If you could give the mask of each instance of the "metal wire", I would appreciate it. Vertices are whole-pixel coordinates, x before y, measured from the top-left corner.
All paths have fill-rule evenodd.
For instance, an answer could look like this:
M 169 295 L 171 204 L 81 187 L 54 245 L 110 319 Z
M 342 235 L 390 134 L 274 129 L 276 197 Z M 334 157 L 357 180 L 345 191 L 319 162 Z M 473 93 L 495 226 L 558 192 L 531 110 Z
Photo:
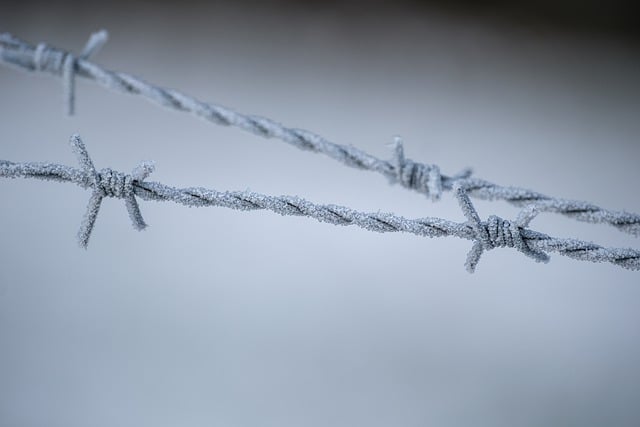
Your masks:
M 0 62 L 12 65 L 24 70 L 44 72 L 64 77 L 67 88 L 73 88 L 73 76 L 77 75 L 94 81 L 107 88 L 119 92 L 139 95 L 155 103 L 171 109 L 188 112 L 217 124 L 237 127 L 262 137 L 279 139 L 301 149 L 324 154 L 348 166 L 376 172 L 406 188 L 425 194 L 433 200 L 439 199 L 442 192 L 453 190 L 456 184 L 463 181 L 468 194 L 475 198 L 491 200 L 504 200 L 517 206 L 534 206 L 538 211 L 553 212 L 581 221 L 608 224 L 626 233 L 640 237 L 640 214 L 608 210 L 587 202 L 556 198 L 523 188 L 499 185 L 480 179 L 469 179 L 470 171 L 465 169 L 459 174 L 450 176 L 442 174 L 437 166 L 418 162 L 405 158 L 401 140 L 397 138 L 395 142 L 395 157 L 391 160 L 380 159 L 352 146 L 336 144 L 306 130 L 286 127 L 268 118 L 242 114 L 220 105 L 204 102 L 175 90 L 154 85 L 132 75 L 106 69 L 88 60 L 88 56 L 105 43 L 107 38 L 106 32 L 102 31 L 92 35 L 82 55 L 76 56 L 67 51 L 41 43 L 36 47 L 7 33 L 0 34 Z M 66 89 L 67 111 L 73 112 L 74 98 L 72 89 Z
M 608 262 L 630 270 L 640 270 L 640 251 L 632 249 L 605 248 L 593 243 L 576 240 L 551 237 L 528 228 L 529 223 L 539 212 L 534 205 L 524 208 L 514 222 L 491 215 L 486 222 L 480 219 L 468 195 L 464 181 L 456 184 L 454 191 L 462 210 L 468 221 L 464 223 L 458 223 L 438 218 L 409 219 L 389 213 L 360 212 L 343 206 L 316 204 L 297 197 L 287 196 L 271 196 L 248 191 L 218 191 L 199 187 L 177 188 L 144 180 L 154 171 L 153 163 L 143 162 L 130 174 L 121 173 L 109 168 L 97 170 L 79 136 L 71 136 L 71 145 L 80 163 L 80 169 L 54 163 L 17 163 L 0 159 L 0 178 L 30 178 L 74 183 L 84 188 L 91 189 L 92 193 L 78 236 L 79 245 L 86 248 L 97 218 L 102 200 L 106 197 L 123 199 L 135 228 L 141 231 L 146 225 L 141 215 L 136 198 L 154 201 L 169 201 L 192 207 L 218 206 L 242 211 L 255 210 L 267 210 L 286 216 L 304 216 L 335 225 L 354 225 L 367 230 L 378 232 L 404 232 L 426 237 L 439 237 L 452 236 L 474 241 L 473 246 L 467 258 L 466 267 L 469 272 L 473 272 L 483 252 L 499 247 L 511 247 L 539 262 L 547 262 L 549 258 L 547 252 L 554 252 L 577 260 L 597 262 Z

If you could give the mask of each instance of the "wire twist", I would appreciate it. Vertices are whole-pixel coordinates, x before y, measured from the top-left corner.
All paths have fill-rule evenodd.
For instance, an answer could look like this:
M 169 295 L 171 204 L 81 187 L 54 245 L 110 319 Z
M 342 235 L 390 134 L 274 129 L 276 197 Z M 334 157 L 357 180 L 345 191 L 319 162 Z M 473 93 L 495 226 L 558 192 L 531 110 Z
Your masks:
M 593 243 L 572 239 L 555 238 L 528 228 L 530 222 L 538 212 L 535 206 L 524 208 L 514 222 L 493 216 L 482 222 L 468 195 L 468 190 L 464 184 L 456 186 L 455 194 L 467 221 L 460 223 L 432 217 L 409 219 L 389 213 L 375 212 L 360 212 L 343 206 L 316 204 L 298 197 L 286 196 L 270 196 L 247 191 L 218 191 L 201 187 L 177 188 L 145 180 L 153 170 L 153 163 L 143 162 L 129 175 L 108 168 L 97 171 L 80 137 L 74 134 L 71 139 L 71 144 L 80 164 L 80 169 L 52 163 L 16 163 L 0 159 L 0 177 L 11 178 L 32 178 L 74 183 L 84 188 L 91 188 L 92 194 L 78 236 L 79 245 L 86 248 L 96 220 L 103 197 L 123 198 L 135 229 L 142 230 L 146 225 L 142 218 L 136 198 L 154 201 L 169 201 L 192 207 L 219 206 L 243 211 L 254 210 L 267 210 L 286 216 L 306 216 L 322 222 L 343 226 L 354 225 L 367 230 L 383 233 L 388 232 L 404 232 L 426 237 L 438 237 L 453 236 L 473 241 L 473 245 L 467 257 L 467 271 L 473 272 L 483 252 L 499 247 L 512 247 L 537 261 L 544 262 L 548 260 L 548 252 L 554 252 L 578 260 L 596 262 L 607 262 L 631 270 L 640 270 L 640 251 L 621 248 L 606 248 Z

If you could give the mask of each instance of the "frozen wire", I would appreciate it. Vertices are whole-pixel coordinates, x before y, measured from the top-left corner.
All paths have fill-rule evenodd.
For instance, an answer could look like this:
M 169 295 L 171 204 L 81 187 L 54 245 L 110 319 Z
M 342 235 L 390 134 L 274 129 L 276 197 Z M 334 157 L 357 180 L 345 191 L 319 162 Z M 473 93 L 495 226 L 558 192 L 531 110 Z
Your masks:
M 306 130 L 287 127 L 275 121 L 264 117 L 239 113 L 221 105 L 204 102 L 175 90 L 154 85 L 129 74 L 106 69 L 87 59 L 107 40 L 107 32 L 103 30 L 91 36 L 83 53 L 77 57 L 67 51 L 41 43 L 34 46 L 7 33 L 0 34 L 0 62 L 12 65 L 24 70 L 45 72 L 63 77 L 67 86 L 72 88 L 66 92 L 67 110 L 73 111 L 73 76 L 78 75 L 94 81 L 107 88 L 119 92 L 139 95 L 153 102 L 174 110 L 189 112 L 217 124 L 238 127 L 259 136 L 279 139 L 301 149 L 324 154 L 348 166 L 377 172 L 406 188 L 423 193 L 433 200 L 439 199 L 443 191 L 452 191 L 456 183 L 464 180 L 467 193 L 476 198 L 490 200 L 504 200 L 517 206 L 534 205 L 539 212 L 555 212 L 580 221 L 608 224 L 626 233 L 640 237 L 640 214 L 608 210 L 591 203 L 552 197 L 524 188 L 498 185 L 481 179 L 471 178 L 469 169 L 450 176 L 441 173 L 437 166 L 413 161 L 405 157 L 401 139 L 396 137 L 394 144 L 394 158 L 390 160 L 380 159 L 352 146 L 333 143 L 318 135 Z
M 378 232 L 404 232 L 426 237 L 453 236 L 474 241 L 466 263 L 467 271 L 473 272 L 483 252 L 499 247 L 511 247 L 538 262 L 547 262 L 549 258 L 547 252 L 554 252 L 577 260 L 597 262 L 608 262 L 630 270 L 640 270 L 640 251 L 632 249 L 607 248 L 588 242 L 572 239 L 556 238 L 529 229 L 528 224 L 539 212 L 533 205 L 523 209 L 516 221 L 510 221 L 494 216 L 482 221 L 468 196 L 464 183 L 458 183 L 453 191 L 468 222 L 458 223 L 438 218 L 409 219 L 389 213 L 360 212 L 343 206 L 316 204 L 298 197 L 286 196 L 270 196 L 248 191 L 218 191 L 199 187 L 177 188 L 145 180 L 153 170 L 153 163 L 143 161 L 130 175 L 108 168 L 97 170 L 79 136 L 74 134 L 71 138 L 71 144 L 80 164 L 80 169 L 54 163 L 16 163 L 0 159 L 0 178 L 32 178 L 74 183 L 84 188 L 91 189 L 92 193 L 78 236 L 79 245 L 86 248 L 104 197 L 123 199 L 135 229 L 142 230 L 146 225 L 140 213 L 136 198 L 155 201 L 169 201 L 192 207 L 218 206 L 238 210 L 267 210 L 286 216 L 304 216 L 335 225 L 354 225 L 367 230 Z

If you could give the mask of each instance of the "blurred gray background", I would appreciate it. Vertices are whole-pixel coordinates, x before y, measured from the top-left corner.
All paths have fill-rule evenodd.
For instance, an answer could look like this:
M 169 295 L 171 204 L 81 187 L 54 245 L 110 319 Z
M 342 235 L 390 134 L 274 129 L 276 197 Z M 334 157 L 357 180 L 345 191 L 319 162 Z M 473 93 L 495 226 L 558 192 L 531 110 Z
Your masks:
M 462 264 L 472 243 L 451 238 L 433 240 L 400 234 L 378 234 L 265 212 L 244 213 L 220 208 L 190 209 L 166 203 L 140 202 L 149 229 L 133 232 L 122 200 L 105 199 L 88 251 L 79 249 L 74 239 L 90 193 L 76 186 L 29 180 L 1 180 L 0 195 L 0 426 L 640 426 L 640 274 L 608 265 L 582 263 L 554 255 L 548 265 L 537 264 L 513 250 L 497 249 L 484 255 L 475 275 L 466 273 Z M 94 60 L 111 69 L 125 71 L 243 112 L 267 116 L 290 126 L 309 129 L 339 143 L 353 145 L 381 157 L 390 157 L 392 135 L 402 134 L 409 158 L 437 164 L 448 174 L 470 165 L 480 178 L 639 213 L 640 47 L 630 5 L 610 1 L 604 9 L 595 2 L 395 2 L 392 6 L 381 2 L 89 2 L 60 4 L 4 1 L 0 11 L 0 29 L 35 43 L 43 41 L 79 52 L 91 32 L 106 27 L 112 38 Z M 151 105 L 143 99 L 112 93 L 78 78 L 77 116 L 65 118 L 61 80 L 0 66 L 1 158 L 16 161 L 47 161 L 76 165 L 67 140 L 73 132 L 81 133 L 97 166 L 128 171 L 142 159 L 156 160 L 157 170 L 150 178 L 171 185 L 298 195 L 316 202 L 341 204 L 362 210 L 389 211 L 408 217 L 434 216 L 463 221 L 463 216 L 449 193 L 437 204 L 385 181 L 378 175 L 347 168 L 327 158 Z M 638 241 L 607 226 L 578 223 L 551 214 L 535 219 L 531 228 L 560 237 L 575 237 L 613 246 L 640 247 Z M 502 202 L 477 202 L 480 214 L 513 218 L 517 210 Z

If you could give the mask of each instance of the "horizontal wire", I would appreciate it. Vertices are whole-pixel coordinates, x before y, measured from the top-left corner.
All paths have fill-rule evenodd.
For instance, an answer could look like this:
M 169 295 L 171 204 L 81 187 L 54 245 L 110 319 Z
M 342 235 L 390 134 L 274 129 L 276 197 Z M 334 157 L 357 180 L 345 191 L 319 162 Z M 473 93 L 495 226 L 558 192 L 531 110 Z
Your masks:
M 487 200 L 503 200 L 520 207 L 533 205 L 541 212 L 553 212 L 584 222 L 608 224 L 628 234 L 640 237 L 640 214 L 608 210 L 587 202 L 552 197 L 527 189 L 495 184 L 481 179 L 469 178 L 470 171 L 466 170 L 451 176 L 441 174 L 438 166 L 416 162 L 405 158 L 400 139 L 395 140 L 395 159 L 383 160 L 354 147 L 333 143 L 318 135 L 303 129 L 290 128 L 270 119 L 254 115 L 245 115 L 218 104 L 204 102 L 175 90 L 154 85 L 130 74 L 108 70 L 88 60 L 88 55 L 98 49 L 106 40 L 106 31 L 93 34 L 82 55 L 76 57 L 70 52 L 43 44 L 34 46 L 7 33 L 0 34 L 0 62 L 12 65 L 24 70 L 45 72 L 65 78 L 66 86 L 73 87 L 72 79 L 74 74 L 84 77 L 114 91 L 138 95 L 170 109 L 188 112 L 217 124 L 237 127 L 259 136 L 279 139 L 301 149 L 324 154 L 348 166 L 376 172 L 406 188 L 421 192 L 434 200 L 439 199 L 441 191 L 452 191 L 457 183 L 464 183 L 470 196 Z M 72 92 L 67 91 L 68 112 L 72 112 L 74 99 Z
M 128 175 L 108 168 L 97 171 L 79 135 L 71 137 L 71 145 L 81 165 L 80 169 L 53 163 L 17 163 L 0 159 L 0 178 L 29 178 L 73 183 L 93 192 L 78 237 L 80 245 L 86 248 L 103 198 L 107 197 L 124 199 L 135 229 L 141 230 L 146 226 L 139 211 L 135 197 L 150 201 L 169 201 L 192 207 L 204 207 L 215 206 L 244 211 L 255 210 L 267 210 L 285 216 L 301 216 L 313 218 L 321 222 L 344 226 L 352 225 L 374 232 L 403 232 L 425 237 L 440 237 L 451 236 L 474 241 L 474 245 L 467 259 L 467 270 L 473 272 L 482 252 L 498 247 L 512 247 L 539 262 L 548 261 L 547 252 L 554 252 L 577 260 L 597 262 L 608 262 L 630 270 L 640 270 L 640 251 L 620 248 L 607 248 L 588 242 L 572 239 L 557 238 L 526 228 L 538 212 L 534 205 L 525 208 L 515 222 L 492 216 L 486 221 L 481 221 L 467 194 L 467 188 L 463 185 L 456 185 L 454 192 L 468 221 L 463 224 L 433 217 L 409 219 L 389 213 L 362 212 L 342 206 L 327 204 L 316 204 L 298 197 L 288 196 L 271 196 L 248 191 L 218 191 L 200 187 L 178 188 L 144 180 L 153 170 L 152 163 L 143 163 Z

